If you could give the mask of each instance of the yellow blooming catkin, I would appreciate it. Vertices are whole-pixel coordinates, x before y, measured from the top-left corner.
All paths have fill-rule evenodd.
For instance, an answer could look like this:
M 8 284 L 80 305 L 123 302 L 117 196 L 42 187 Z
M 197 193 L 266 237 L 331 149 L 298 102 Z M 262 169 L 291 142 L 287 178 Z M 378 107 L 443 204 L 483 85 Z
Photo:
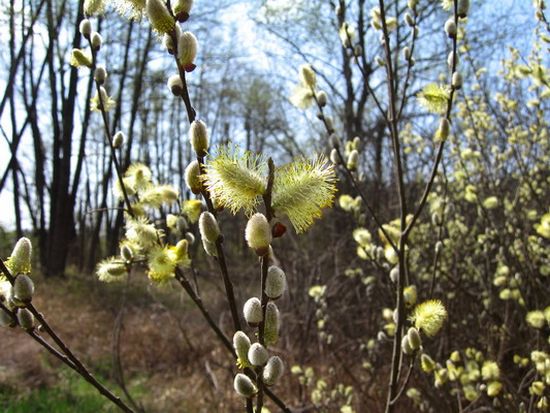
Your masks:
M 440 300 L 428 300 L 416 306 L 411 317 L 414 322 L 417 329 L 424 332 L 427 336 L 433 337 L 438 333 L 447 317 L 447 312 Z

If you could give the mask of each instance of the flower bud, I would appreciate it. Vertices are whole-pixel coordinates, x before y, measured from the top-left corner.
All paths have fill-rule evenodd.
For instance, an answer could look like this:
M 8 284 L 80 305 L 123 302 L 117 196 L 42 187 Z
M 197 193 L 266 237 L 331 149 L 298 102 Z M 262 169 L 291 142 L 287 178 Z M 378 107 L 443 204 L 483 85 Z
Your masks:
M 199 220 L 199 230 L 202 238 L 206 240 L 211 243 L 215 244 L 218 239 L 220 235 L 220 230 L 216 219 L 214 215 L 207 211 L 201 213 Z
M 206 125 L 203 121 L 199 120 L 194 120 L 190 126 L 189 135 L 191 144 L 198 157 L 204 157 L 207 153 L 209 145 L 209 141 L 208 132 Z
M 175 21 L 166 7 L 164 0 L 147 0 L 146 5 L 146 11 L 152 27 L 155 31 L 161 34 L 166 34 L 172 32 L 175 26 Z
M 237 362 L 240 368 L 246 367 L 250 365 L 248 358 L 248 352 L 250 348 L 251 344 L 249 337 L 245 333 L 241 331 L 237 331 L 233 337 L 233 346 L 237 356 Z
M 440 119 L 440 123 L 438 129 L 436 133 L 436 140 L 439 141 L 444 141 L 448 138 L 450 131 L 450 123 L 448 119 L 444 117 Z
M 256 213 L 250 217 L 246 226 L 245 233 L 245 238 L 250 248 L 254 249 L 259 256 L 263 256 L 268 253 L 270 244 L 272 240 L 272 235 L 269 223 L 264 215 L 260 213 Z
M 275 238 L 279 238 L 283 236 L 286 232 L 287 229 L 285 225 L 279 222 L 277 222 L 273 225 L 272 230 L 272 237 Z
M 13 286 L 12 293 L 15 298 L 20 301 L 27 304 L 31 302 L 35 287 L 33 281 L 28 275 L 24 274 L 19 274 L 15 279 Z
M 248 353 L 248 359 L 253 366 L 263 366 L 267 363 L 269 356 L 268 352 L 264 346 L 259 343 L 255 343 L 250 346 Z
M 99 51 L 102 45 L 102 37 L 98 32 L 94 32 L 91 36 L 91 40 L 90 42 L 92 47 L 94 51 Z
M 0 327 L 15 327 L 16 323 L 14 319 L 7 312 L 0 308 Z
M 284 371 L 284 364 L 282 360 L 279 356 L 273 356 L 269 358 L 269 359 L 263 371 L 263 382 L 268 386 L 274 385 L 282 375 Z
M 329 133 L 333 133 L 334 131 L 334 129 L 332 117 L 328 116 L 325 116 L 324 118 L 325 126 Z
M 441 253 L 441 252 L 443 248 L 443 242 L 441 241 L 437 241 L 437 242 L 435 246 L 435 251 L 437 254 Z
M 203 238 L 202 241 L 203 247 L 206 253 L 210 256 L 217 257 L 217 249 L 215 244 L 210 242 Z
M 468 14 L 470 5 L 470 1 L 468 0 L 458 0 L 457 15 L 461 18 L 466 18 Z
M 193 0 L 175 0 L 172 5 L 172 11 L 176 18 L 180 22 L 184 22 L 188 20 L 190 11 L 193 5 Z
M 408 47 L 404 47 L 403 50 L 403 57 L 405 61 L 409 61 L 411 57 L 411 49 Z
M 31 272 L 31 266 L 32 246 L 31 242 L 28 238 L 24 237 L 18 240 L 13 250 L 11 255 L 5 264 L 14 276 L 20 273 L 26 274 Z
M 18 322 L 21 327 L 22 328 L 26 330 L 32 330 L 34 327 L 35 322 L 34 315 L 26 308 L 20 308 L 17 312 L 17 318 Z
M 375 60 L 378 65 L 381 66 L 385 66 L 386 62 L 385 61 L 382 57 L 378 56 L 376 56 Z
M 129 245 L 125 244 L 121 247 L 121 256 L 125 261 L 130 262 L 132 261 L 134 254 L 132 249 Z
M 103 85 L 104 84 L 107 77 L 107 73 L 106 69 L 102 66 L 98 65 L 95 70 L 94 73 L 94 77 L 95 81 L 101 85 Z
M 332 133 L 329 138 L 330 143 L 332 147 L 336 148 L 339 147 L 340 143 L 340 140 L 337 134 L 333 133 Z
M 415 10 L 418 3 L 418 0 L 408 0 L 407 4 L 408 8 L 409 8 L 414 11 Z
M 91 23 L 89 19 L 84 19 L 80 22 L 79 26 L 79 30 L 82 36 L 83 36 L 87 39 L 89 38 L 92 32 L 92 27 Z
M 405 16 L 405 20 L 406 24 L 410 27 L 414 27 L 415 25 L 415 23 L 413 17 L 408 13 L 406 13 Z
M 190 72 L 194 70 L 196 66 L 194 63 L 197 54 L 198 44 L 196 37 L 192 33 L 187 31 L 181 34 L 178 39 L 177 51 L 178 55 L 177 54 L 178 60 L 185 71 Z
M 355 150 L 352 150 L 348 157 L 347 162 L 347 168 L 351 170 L 355 170 L 357 167 L 359 155 L 358 151 L 354 149 Z
M 362 56 L 363 52 L 363 50 L 362 46 L 358 44 L 359 45 L 355 45 L 353 49 L 353 54 L 355 57 L 359 57 Z
M 125 140 L 125 136 L 123 132 L 119 131 L 114 135 L 113 140 L 113 148 L 117 149 L 121 148 Z
M 266 309 L 266 315 L 264 329 L 264 333 L 265 343 L 268 345 L 273 345 L 277 343 L 279 337 L 279 333 L 281 322 L 280 313 L 275 303 L 273 302 L 268 302 Z
M 176 96 L 180 96 L 184 93 L 183 83 L 179 75 L 180 74 L 175 74 L 173 75 L 172 75 L 168 78 L 167 85 L 172 94 Z
M 186 167 L 185 172 L 185 180 L 186 184 L 191 191 L 195 194 L 201 193 L 203 187 L 201 177 L 200 165 L 197 161 L 193 161 Z
M 455 22 L 453 18 L 449 18 L 446 22 L 444 27 L 445 31 L 448 36 L 448 37 L 452 39 L 456 37 L 457 31 L 457 27 Z
M 319 91 L 316 95 L 316 96 L 319 106 L 323 107 L 326 106 L 327 102 L 327 96 L 325 92 L 323 91 Z
M 234 388 L 237 393 L 242 397 L 249 398 L 253 396 L 257 393 L 258 389 L 249 377 L 242 373 L 238 373 L 234 379 Z
M 170 55 L 173 55 L 175 51 L 175 47 L 173 39 L 171 35 L 169 34 L 164 34 L 162 42 L 167 51 Z
M 435 369 L 436 365 L 433 359 L 427 354 L 423 353 L 421 356 L 421 367 L 424 372 L 429 373 L 430 373 Z
M 409 355 L 413 354 L 414 351 L 413 348 L 412 348 L 407 335 L 404 335 L 401 342 L 401 348 L 404 354 Z
M 417 300 L 417 289 L 415 285 L 408 285 L 403 291 L 403 296 L 404 302 L 407 307 L 411 307 L 415 305 Z
M 459 57 L 457 52 L 456 54 L 452 51 L 451 51 L 448 56 L 447 61 L 448 66 L 450 70 L 454 70 L 458 65 L 459 63 Z
M 453 73 L 452 80 L 452 87 L 457 90 L 462 88 L 463 82 L 463 77 L 461 73 L 456 71 Z
M 188 241 L 189 245 L 193 245 L 195 241 L 195 237 L 193 233 L 189 232 L 188 231 L 185 235 L 185 239 Z
M 397 284 L 399 277 L 399 267 L 397 266 L 393 268 L 392 268 L 389 275 L 391 281 L 395 284 Z
M 252 297 L 245 302 L 243 309 L 244 318 L 249 325 L 253 327 L 259 325 L 263 319 L 262 307 L 260 300 L 256 297 Z
M 337 149 L 333 148 L 330 153 L 330 159 L 333 164 L 338 164 L 339 160 L 338 153 Z
M 407 335 L 410 346 L 413 350 L 418 350 L 421 346 L 422 343 L 420 335 L 417 329 L 413 327 L 412 327 L 408 329 Z
M 286 276 L 284 272 L 280 268 L 276 266 L 270 266 L 268 269 L 267 276 L 266 280 L 265 293 L 269 298 L 274 300 L 281 297 L 286 287 Z

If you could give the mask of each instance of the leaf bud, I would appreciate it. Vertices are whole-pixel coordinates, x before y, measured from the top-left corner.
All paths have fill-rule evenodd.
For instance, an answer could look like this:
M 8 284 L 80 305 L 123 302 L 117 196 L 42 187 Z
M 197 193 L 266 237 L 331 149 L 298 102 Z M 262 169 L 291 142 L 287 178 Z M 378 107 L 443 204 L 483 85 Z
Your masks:
M 203 186 L 201 178 L 201 172 L 199 163 L 197 161 L 193 161 L 185 168 L 185 180 L 186 184 L 191 191 L 195 194 L 201 193 Z
M 268 352 L 264 346 L 259 343 L 253 343 L 250 347 L 248 353 L 248 359 L 253 366 L 263 366 L 267 363 L 269 356 Z
M 253 396 L 257 393 L 258 389 L 249 377 L 242 373 L 238 373 L 234 379 L 234 388 L 237 393 L 242 397 L 249 398 Z
M 199 230 L 202 238 L 211 243 L 215 244 L 220 236 L 220 231 L 217 220 L 213 214 L 207 211 L 201 213 L 199 220 Z
M 253 327 L 259 325 L 263 319 L 262 307 L 260 300 L 256 297 L 252 297 L 245 302 L 243 309 L 244 318 L 249 325 Z
M 89 19 L 84 19 L 80 22 L 79 26 L 79 30 L 82 36 L 86 38 L 88 40 L 92 32 L 92 27 L 91 23 Z
M 284 371 L 284 364 L 282 360 L 279 356 L 273 356 L 269 358 L 269 359 L 263 371 L 263 382 L 268 386 L 274 385 L 282 375 Z
M 286 287 L 286 276 L 284 272 L 279 267 L 275 266 L 270 266 L 268 269 L 267 274 L 265 290 L 265 294 L 271 299 L 275 300 L 281 297 Z
M 91 36 L 91 38 L 90 42 L 93 50 L 97 52 L 98 51 L 99 51 L 102 45 L 102 36 L 97 32 L 93 32 Z
M 272 240 L 272 235 L 269 223 L 264 215 L 260 213 L 256 213 L 250 217 L 247 223 L 245 231 L 245 238 L 250 248 L 254 249 L 259 256 L 263 256 L 268 253 L 270 244 Z
M 26 308 L 20 308 L 17 312 L 17 319 L 19 324 L 23 329 L 28 331 L 33 329 L 35 324 L 35 322 L 34 315 Z
M 192 146 L 198 157 L 204 157 L 207 153 L 209 145 L 209 140 L 208 131 L 206 125 L 203 121 L 199 120 L 194 120 L 191 125 L 189 132 L 189 136 L 190 142 Z
M 285 225 L 279 222 L 277 222 L 273 225 L 272 230 L 272 237 L 275 238 L 279 238 L 283 236 L 286 232 L 287 229 Z
M 19 274 L 15 279 L 13 286 L 12 293 L 15 298 L 20 301 L 27 304 L 31 302 L 33 294 L 35 289 L 34 284 L 32 280 L 28 275 L 24 274 Z

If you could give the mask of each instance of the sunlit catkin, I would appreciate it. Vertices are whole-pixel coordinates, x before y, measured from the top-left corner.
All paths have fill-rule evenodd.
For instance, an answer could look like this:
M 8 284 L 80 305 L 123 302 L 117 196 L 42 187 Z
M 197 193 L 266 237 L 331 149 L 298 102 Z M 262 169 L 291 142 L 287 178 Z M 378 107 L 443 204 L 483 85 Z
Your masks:
M 265 294 L 271 299 L 275 300 L 281 297 L 286 287 L 286 276 L 284 272 L 279 267 L 275 266 L 271 266 L 268 270 L 267 274 L 265 290 Z
M 270 386 L 276 383 L 282 375 L 284 371 L 284 364 L 282 360 L 279 356 L 273 356 L 269 358 L 269 359 L 263 371 L 263 380 L 264 384 Z
M 20 301 L 24 303 L 30 303 L 32 299 L 34 292 L 35 287 L 33 281 L 28 275 L 24 274 L 19 274 L 16 278 L 13 285 L 12 293 L 15 298 Z
M 253 343 L 250 347 L 248 353 L 248 359 L 253 366 L 263 366 L 267 363 L 269 355 L 265 347 L 259 343 Z
M 192 146 L 195 152 L 199 157 L 203 157 L 207 154 L 209 145 L 209 140 L 208 131 L 206 125 L 203 121 L 199 120 L 194 120 L 191 124 L 189 132 L 189 139 Z
M 256 297 L 252 297 L 246 301 L 243 307 L 243 314 L 246 321 L 250 326 L 254 327 L 259 325 L 263 319 L 262 308 L 260 300 Z
M 249 247 L 255 250 L 258 255 L 263 256 L 268 253 L 270 244 L 272 240 L 272 234 L 270 225 L 265 216 L 259 212 L 250 217 L 247 223 L 245 231 L 245 238 Z
M 234 388 L 237 393 L 241 396 L 246 398 L 250 398 L 256 394 L 258 390 L 250 378 L 244 374 L 238 373 L 234 379 Z
M 211 243 L 215 244 L 218 239 L 220 235 L 220 231 L 217 220 L 213 214 L 207 211 L 203 211 L 199 219 L 199 230 L 202 238 Z

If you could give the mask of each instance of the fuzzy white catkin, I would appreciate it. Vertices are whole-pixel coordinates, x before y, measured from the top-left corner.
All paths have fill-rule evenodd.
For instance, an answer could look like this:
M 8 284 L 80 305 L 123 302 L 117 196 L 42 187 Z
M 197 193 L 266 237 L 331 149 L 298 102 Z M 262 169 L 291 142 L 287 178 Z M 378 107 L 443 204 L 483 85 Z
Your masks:
M 35 319 L 34 321 L 34 316 L 28 309 L 24 308 L 20 308 L 17 312 L 17 319 L 20 326 L 25 330 L 32 330 L 34 327 Z
M 249 337 L 242 331 L 237 331 L 233 337 L 233 346 L 237 355 L 240 360 L 244 361 L 249 362 L 248 357 L 248 352 L 250 348 L 251 344 Z
M 444 28 L 449 38 L 453 38 L 456 36 L 457 32 L 457 27 L 455 22 L 453 18 L 451 18 L 446 21 Z
M 178 53 L 178 59 L 183 67 L 188 71 L 194 67 L 194 62 L 197 54 L 198 44 L 197 40 L 193 33 L 187 31 L 181 34 L 178 39 L 177 51 Z
M 454 87 L 456 89 L 461 89 L 461 88 L 463 84 L 463 77 L 461 73 L 459 72 L 454 72 L 452 78 L 452 87 Z
M 201 213 L 199 220 L 199 231 L 202 238 L 211 243 L 215 244 L 218 239 L 220 235 L 220 230 L 216 219 L 213 214 L 207 211 Z
M 16 278 L 13 285 L 12 293 L 15 298 L 20 301 L 24 303 L 29 303 L 32 299 L 35 289 L 34 284 L 32 280 L 28 275 L 24 274 L 19 274 Z
M 94 73 L 94 78 L 100 85 L 104 84 L 107 77 L 107 72 L 104 66 L 98 65 L 95 70 Z
M 259 343 L 253 343 L 250 347 L 248 353 L 248 359 L 252 365 L 257 366 L 263 366 L 267 363 L 269 356 L 268 352 L 264 346 Z
M 200 176 L 201 175 L 200 166 L 197 161 L 193 161 L 186 167 L 184 175 L 185 175 L 185 180 L 186 184 L 191 191 L 195 194 L 199 194 L 202 189 L 202 182 Z
M 413 327 L 410 327 L 407 333 L 407 337 L 409 342 L 410 348 L 411 346 L 412 350 L 417 350 L 421 347 L 422 343 L 420 335 L 417 329 Z
M 273 345 L 277 343 L 279 336 L 279 332 L 281 323 L 281 319 L 280 312 L 277 306 L 274 302 L 268 302 L 266 307 L 265 322 L 264 330 L 265 340 L 266 344 Z
M 279 356 L 273 356 L 269 358 L 269 359 L 263 371 L 263 381 L 266 385 L 270 386 L 276 383 L 276 382 L 282 375 L 284 371 L 284 364 L 282 360 Z
M 286 276 L 283 270 L 276 266 L 269 266 L 266 279 L 265 294 L 271 299 L 277 299 L 281 297 L 286 287 Z
M 125 137 L 123 132 L 119 131 L 113 136 L 113 148 L 118 149 L 122 146 L 125 140 Z
M 6 312 L 2 309 L 0 307 L 0 327 L 14 327 L 15 323 L 11 316 Z
M 402 339 L 401 343 L 401 347 L 404 354 L 409 355 L 410 355 L 414 352 L 413 348 L 412 348 L 407 335 L 405 335 Z
M 470 0 L 458 0 L 457 15 L 461 18 L 466 18 L 468 14 L 470 6 Z
M 270 225 L 265 216 L 259 212 L 250 217 L 247 223 L 245 231 L 245 238 L 250 248 L 254 249 L 258 255 L 262 256 L 268 253 L 270 244 L 272 240 L 272 234 Z
M 96 51 L 99 51 L 102 45 L 102 37 L 98 32 L 94 32 L 91 36 L 91 44 L 92 48 Z
M 253 326 L 257 326 L 263 319 L 262 307 L 260 300 L 256 297 L 252 297 L 246 301 L 243 307 L 243 314 L 246 321 L 249 325 Z
M 209 140 L 208 131 L 206 125 L 203 121 L 199 120 L 194 120 L 191 125 L 189 132 L 189 136 L 190 142 L 196 154 L 200 157 L 204 157 L 207 153 L 209 145 Z
M 91 23 L 89 19 L 84 19 L 80 22 L 79 26 L 79 30 L 82 35 L 86 38 L 89 38 L 92 32 L 92 27 Z
M 179 75 L 180 74 L 175 74 L 173 75 L 172 75 L 168 78 L 167 85 L 170 91 L 176 96 L 181 96 L 183 92 L 183 83 Z
M 240 396 L 248 398 L 252 397 L 257 392 L 257 388 L 249 377 L 242 373 L 238 373 L 234 379 L 234 389 Z

